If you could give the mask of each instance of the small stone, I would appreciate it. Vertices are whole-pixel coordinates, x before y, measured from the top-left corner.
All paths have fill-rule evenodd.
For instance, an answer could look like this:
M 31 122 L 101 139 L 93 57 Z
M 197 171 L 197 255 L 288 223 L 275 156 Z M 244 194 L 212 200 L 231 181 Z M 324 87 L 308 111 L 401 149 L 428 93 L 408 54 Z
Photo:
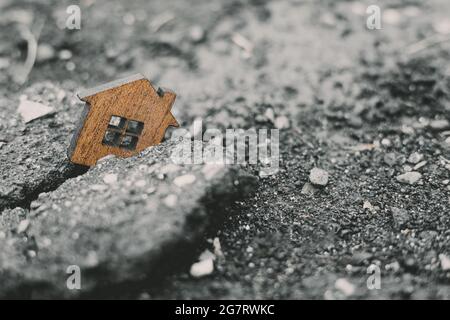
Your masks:
M 25 123 L 27 123 L 31 121 L 45 116 L 50 114 L 54 112 L 54 108 L 39 103 L 24 99 L 22 99 L 17 110 L 22 117 Z
M 408 162 L 412 164 L 416 164 L 420 162 L 420 160 L 421 162 L 424 156 L 421 154 L 417 152 L 415 152 L 411 154 L 408 158 Z
M 386 147 L 392 146 L 391 145 L 392 143 L 390 139 L 386 138 L 384 138 L 381 140 L 381 144 Z
M 30 224 L 30 221 L 27 219 L 21 221 L 20 222 L 17 228 L 17 233 L 20 233 L 18 234 L 25 232 L 28 228 Z
M 103 181 L 107 184 L 114 184 L 116 183 L 118 178 L 117 174 L 105 174 L 103 178 Z
M 289 119 L 285 116 L 280 116 L 275 119 L 274 124 L 277 129 L 285 129 L 290 127 L 290 123 Z
M 97 253 L 94 251 L 89 251 L 87 256 L 85 259 L 85 265 L 88 267 L 94 267 L 98 265 L 99 263 L 99 261 Z
M 92 190 L 101 192 L 106 190 L 109 188 L 105 185 L 101 184 L 93 184 L 95 185 L 91 185 L 90 189 Z
M 262 178 L 266 178 L 273 175 L 277 174 L 279 170 L 277 167 L 262 167 L 259 172 L 259 177 Z
M 206 180 L 210 180 L 211 179 L 215 176 L 221 171 L 224 170 L 224 164 L 207 164 L 203 167 L 202 172 L 204 175 Z
M 213 241 L 214 252 L 215 256 L 219 257 L 223 257 L 224 256 L 222 250 L 221 251 L 221 246 L 220 241 L 218 237 L 215 237 Z
M 385 154 L 383 159 L 386 164 L 390 166 L 391 166 L 395 165 L 397 160 L 396 157 L 395 153 L 394 153 L 390 152 L 392 153 L 387 153 Z
M 7 58 L 0 57 L 0 70 L 5 69 L 7 69 L 10 65 L 10 60 Z
M 188 175 L 183 175 L 178 177 L 174 179 L 174 184 L 178 186 L 178 187 L 182 187 L 193 183 L 194 181 L 195 183 L 196 178 L 195 176 L 191 174 L 186 174 Z
M 173 164 L 167 164 L 167 165 L 161 168 L 160 171 L 161 174 L 166 174 L 175 172 L 181 169 L 181 167 L 177 165 Z
M 422 177 L 422 176 L 419 172 L 413 171 L 398 175 L 396 178 L 398 182 L 408 184 L 413 185 L 419 181 Z
M 366 210 L 366 209 L 370 211 L 370 212 L 374 212 L 374 208 L 370 202 L 366 200 L 367 201 L 364 201 L 363 205 L 363 209 Z
M 448 120 L 444 119 L 440 119 L 438 120 L 434 120 L 430 122 L 430 128 L 437 131 L 441 131 L 449 128 L 450 126 L 450 124 Z
M 190 28 L 189 32 L 189 36 L 193 43 L 201 43 L 205 38 L 205 30 L 200 26 L 194 26 Z
M 414 170 L 416 171 L 423 167 L 427 164 L 427 161 L 423 160 L 425 161 L 422 161 L 415 165 L 413 169 Z
M 404 226 L 409 222 L 410 218 L 409 213 L 404 209 L 393 207 L 392 206 L 391 211 L 395 226 L 398 228 L 402 228 Z
M 341 292 L 347 297 L 353 295 L 355 291 L 355 286 L 346 279 L 345 278 L 341 278 L 335 281 L 335 288 Z
M 214 266 L 213 259 L 210 258 L 193 264 L 190 269 L 190 273 L 192 277 L 197 278 L 203 277 L 208 275 L 212 273 L 214 269 Z
M 60 51 L 58 57 L 59 55 L 59 59 L 64 60 L 68 60 L 72 58 L 72 52 L 69 50 L 65 49 Z
M 207 249 L 201 253 L 199 257 L 199 261 L 202 261 L 210 259 L 215 260 L 216 258 L 216 256 L 209 250 Z
M 310 196 L 315 194 L 314 193 L 318 190 L 310 183 L 305 183 L 301 191 L 301 194 L 308 195 Z
M 411 172 L 413 169 L 411 166 L 407 165 L 406 164 L 403 168 L 404 171 L 407 172 Z
M 166 206 L 170 208 L 174 208 L 176 206 L 177 202 L 178 199 L 176 195 L 172 194 L 170 194 L 166 198 L 165 197 L 163 201 Z
M 51 45 L 43 43 L 38 46 L 37 52 L 37 56 L 36 58 L 37 62 L 45 62 L 50 60 L 54 58 L 55 56 L 55 51 L 53 47 Z
M 142 179 L 143 180 L 139 180 L 134 183 L 134 186 L 138 188 L 142 188 L 146 186 L 146 181 Z
M 322 186 L 326 186 L 328 183 L 329 176 L 328 172 L 322 169 L 317 168 L 313 168 L 310 173 L 309 177 L 310 181 L 313 185 Z
M 400 269 L 400 265 L 398 261 L 395 261 L 391 263 L 386 265 L 386 270 L 393 270 L 391 271 L 396 272 Z
M 439 254 L 439 257 L 441 265 L 442 270 L 446 271 L 449 270 L 450 270 L 450 259 L 447 255 L 443 254 Z
M 275 116 L 274 112 L 272 108 L 268 108 L 268 110 L 267 108 L 264 114 L 265 117 L 272 122 L 276 121 L 275 120 Z

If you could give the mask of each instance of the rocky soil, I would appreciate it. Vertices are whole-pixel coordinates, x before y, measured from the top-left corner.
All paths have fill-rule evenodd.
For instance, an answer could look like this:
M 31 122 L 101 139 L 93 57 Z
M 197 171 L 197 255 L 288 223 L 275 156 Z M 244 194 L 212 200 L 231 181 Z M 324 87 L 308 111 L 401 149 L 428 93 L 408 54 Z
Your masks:
M 367 30 L 366 24 L 368 1 L 216 1 L 81 1 L 82 30 L 63 29 L 67 6 L 73 2 L 43 1 L 0 1 L 0 270 L 0 297 L 87 297 L 147 299 L 173 298 L 380 299 L 450 299 L 450 63 L 450 4 L 446 0 L 420 1 L 409 0 L 379 1 L 382 12 L 382 30 Z M 74 95 L 78 90 L 140 71 L 158 85 L 172 89 L 179 94 L 173 110 L 182 127 L 190 127 L 194 119 L 202 119 L 204 128 L 280 128 L 280 171 L 268 177 L 263 164 L 216 167 L 205 165 L 173 166 L 167 158 L 176 142 L 168 141 L 131 159 L 107 159 L 92 169 L 74 166 L 66 159 L 66 149 L 83 106 Z M 77 264 L 82 270 L 82 290 L 73 291 L 66 289 L 66 267 Z M 381 289 L 369 290 L 366 284 L 370 264 L 380 267 Z M 25 82 L 19 77 L 33 43 L 37 44 L 36 58 Z M 24 114 L 34 102 L 43 106 L 41 117 L 26 122 Z

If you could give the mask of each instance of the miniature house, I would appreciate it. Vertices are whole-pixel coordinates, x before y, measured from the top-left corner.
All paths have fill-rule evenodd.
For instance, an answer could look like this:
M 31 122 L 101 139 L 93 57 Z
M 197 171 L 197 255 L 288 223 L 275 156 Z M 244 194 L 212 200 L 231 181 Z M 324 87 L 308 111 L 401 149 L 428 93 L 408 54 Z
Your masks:
M 122 157 L 128 157 L 136 154 L 148 147 L 161 142 L 168 126 L 178 126 L 177 122 L 171 113 L 171 108 L 177 95 L 171 91 L 153 87 L 149 80 L 139 73 L 132 76 L 105 84 L 79 93 L 78 97 L 86 103 L 80 124 L 73 137 L 69 149 L 68 156 L 73 163 L 89 166 L 95 165 L 97 160 L 111 154 Z

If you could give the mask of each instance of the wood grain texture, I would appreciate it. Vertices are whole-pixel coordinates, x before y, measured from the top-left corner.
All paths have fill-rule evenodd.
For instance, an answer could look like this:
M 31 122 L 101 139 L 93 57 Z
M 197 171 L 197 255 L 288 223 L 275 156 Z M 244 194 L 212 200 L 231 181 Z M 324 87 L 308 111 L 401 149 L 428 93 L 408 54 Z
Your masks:
M 74 163 L 87 166 L 92 166 L 96 164 L 97 160 L 111 154 L 121 157 L 130 157 L 151 146 L 161 143 L 168 126 L 179 126 L 170 111 L 177 95 L 170 90 L 155 90 L 148 79 L 144 78 L 80 98 L 88 104 L 88 110 L 81 122 L 80 128 L 75 133 L 69 152 L 69 158 Z M 143 123 L 143 129 L 138 139 L 135 150 L 130 150 L 115 146 L 106 145 L 102 142 L 112 115 Z

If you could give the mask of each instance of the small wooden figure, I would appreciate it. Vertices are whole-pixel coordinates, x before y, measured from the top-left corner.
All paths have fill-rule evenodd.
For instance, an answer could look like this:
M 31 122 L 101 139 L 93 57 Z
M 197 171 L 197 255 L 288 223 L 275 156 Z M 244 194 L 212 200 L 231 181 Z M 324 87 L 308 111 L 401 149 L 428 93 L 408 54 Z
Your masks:
M 168 126 L 179 126 L 171 112 L 171 108 L 177 95 L 169 90 L 155 89 L 147 78 L 140 74 L 132 76 L 105 84 L 79 93 L 77 97 L 86 102 L 80 123 L 73 136 L 68 152 L 69 159 L 74 163 L 87 166 L 92 166 L 96 164 L 97 160 L 111 154 L 122 157 L 130 157 L 151 146 L 161 142 Z

